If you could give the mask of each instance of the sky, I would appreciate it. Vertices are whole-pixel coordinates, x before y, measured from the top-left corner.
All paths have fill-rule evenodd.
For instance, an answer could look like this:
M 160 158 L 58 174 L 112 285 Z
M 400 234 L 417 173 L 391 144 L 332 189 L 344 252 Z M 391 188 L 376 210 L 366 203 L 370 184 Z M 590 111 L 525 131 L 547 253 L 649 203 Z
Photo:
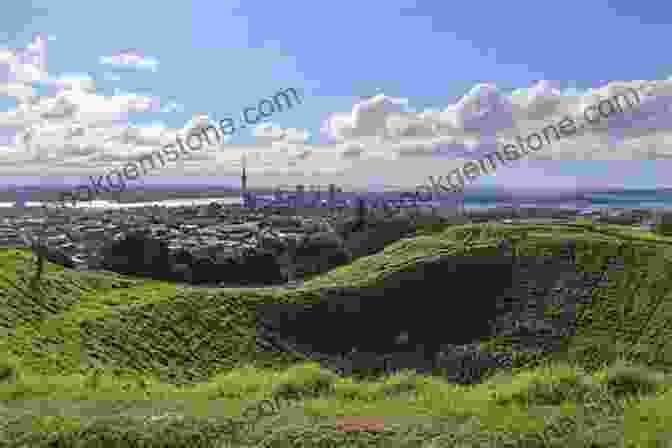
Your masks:
M 438 2 L 434 1 L 336 2 L 289 1 L 245 3 L 225 0 L 92 2 L 75 0 L 24 0 L 4 6 L 0 21 L 0 185 L 88 184 L 88 176 L 99 176 L 186 136 L 189 132 L 228 117 L 239 117 L 242 110 L 291 87 L 301 92 L 301 102 L 236 132 L 219 143 L 188 154 L 132 182 L 183 184 L 217 183 L 238 187 L 241 158 L 246 157 L 250 186 L 334 183 L 353 188 L 413 187 L 448 173 L 516 138 L 525 137 L 567 116 L 580 120 L 585 108 L 635 87 L 642 95 L 640 105 L 550 144 L 493 174 L 480 176 L 472 185 L 513 189 L 642 188 L 672 187 L 672 61 L 659 58 L 672 21 L 672 5 L 655 1 L 643 8 L 628 0 L 566 1 L 551 8 L 528 0 L 501 2 Z

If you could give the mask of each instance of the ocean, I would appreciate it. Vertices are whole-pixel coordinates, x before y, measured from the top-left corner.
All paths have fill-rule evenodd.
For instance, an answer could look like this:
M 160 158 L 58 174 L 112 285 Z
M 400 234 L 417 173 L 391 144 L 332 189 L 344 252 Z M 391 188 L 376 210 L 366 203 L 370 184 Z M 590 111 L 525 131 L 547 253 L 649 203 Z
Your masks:
M 624 191 L 578 193 L 575 198 L 547 195 L 537 197 L 533 195 L 522 197 L 513 197 L 506 199 L 490 194 L 476 193 L 472 194 L 466 193 L 464 205 L 465 209 L 495 208 L 505 206 L 516 206 L 521 208 L 532 207 L 542 207 L 565 208 L 581 210 L 620 209 L 665 209 L 672 210 L 672 190 L 626 190 Z

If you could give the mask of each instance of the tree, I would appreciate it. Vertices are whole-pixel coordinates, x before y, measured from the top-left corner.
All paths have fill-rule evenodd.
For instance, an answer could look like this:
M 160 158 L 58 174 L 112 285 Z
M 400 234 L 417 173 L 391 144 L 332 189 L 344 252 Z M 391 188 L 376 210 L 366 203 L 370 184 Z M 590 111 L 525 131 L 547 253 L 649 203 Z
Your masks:
M 176 264 L 181 264 L 190 265 L 194 262 L 194 257 L 191 252 L 183 248 L 179 248 L 173 256 L 173 259 Z
M 218 276 L 218 266 L 210 257 L 197 257 L 191 266 L 192 278 L 192 282 L 196 284 L 207 283 L 213 283 L 220 279 Z
M 352 255 L 345 245 L 344 241 L 338 234 L 331 232 L 317 232 L 302 241 L 294 251 L 297 264 L 304 265 L 302 270 L 305 272 L 317 273 L 327 271 L 341 265 L 348 263 L 352 260 Z
M 281 267 L 274 253 L 266 250 L 260 250 L 243 258 L 240 268 L 240 282 L 251 284 L 271 284 L 284 282 L 284 278 Z
M 101 250 L 103 268 L 124 274 L 146 275 L 157 278 L 172 278 L 172 271 L 170 251 L 166 243 L 153 237 L 147 232 L 140 232 L 130 233 L 120 240 L 109 243 Z
M 405 237 L 412 234 L 417 229 L 409 217 L 401 216 L 397 217 L 377 220 L 369 222 L 366 229 L 358 232 L 347 229 L 347 222 L 345 231 L 342 234 L 346 241 L 345 245 L 349 250 L 354 258 L 371 255 L 384 249 L 384 247 Z
M 659 218 L 659 222 L 656 225 L 655 230 L 658 234 L 666 236 L 672 236 L 672 213 L 662 213 Z
M 48 247 L 44 235 L 35 235 L 30 231 L 22 234 L 22 238 L 25 243 L 31 250 L 35 257 L 35 271 L 29 283 L 29 291 L 42 293 L 41 284 L 47 261 L 54 263 L 59 264 L 68 268 L 74 268 L 75 264 L 72 259 L 59 250 Z M 48 213 L 49 209 L 46 203 L 42 206 L 44 216 L 48 218 Z
M 361 230 L 365 226 L 366 222 L 366 207 L 365 202 L 363 198 L 359 197 L 357 200 L 357 218 L 356 225 L 354 231 Z
M 24 241 L 28 244 L 35 256 L 35 272 L 30 282 L 30 290 L 34 292 L 38 290 L 44 270 L 45 261 L 47 257 L 47 248 L 42 238 L 31 235 L 24 237 Z

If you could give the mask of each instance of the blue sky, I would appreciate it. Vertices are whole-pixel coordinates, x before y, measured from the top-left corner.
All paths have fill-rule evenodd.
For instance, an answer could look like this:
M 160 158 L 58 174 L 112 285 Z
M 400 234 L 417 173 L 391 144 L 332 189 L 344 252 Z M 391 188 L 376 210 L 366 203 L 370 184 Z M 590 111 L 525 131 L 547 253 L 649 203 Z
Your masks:
M 617 123 L 657 119 L 655 129 L 633 124 L 638 132 L 601 130 L 543 150 L 492 176 L 481 176 L 474 185 L 548 189 L 559 188 L 620 186 L 636 188 L 672 186 L 672 138 L 664 125 L 669 112 L 666 98 L 672 94 L 672 63 L 658 55 L 672 22 L 672 7 L 660 1 L 644 7 L 629 1 L 572 1 L 546 5 L 529 1 L 485 2 L 386 1 L 376 2 L 243 2 L 196 0 L 188 2 L 131 1 L 95 2 L 61 0 L 57 3 L 37 0 L 9 3 L 0 18 L 0 46 L 16 51 L 41 41 L 46 49 L 42 75 L 29 73 L 9 80 L 13 96 L 0 97 L 0 126 L 12 127 L 11 139 L 0 146 L 0 170 L 5 182 L 83 182 L 88 175 L 99 175 L 153 147 L 161 147 L 174 133 L 195 126 L 195 115 L 207 114 L 207 122 L 238 115 L 240 110 L 291 86 L 303 91 L 303 103 L 268 118 L 268 127 L 240 130 L 223 146 L 171 164 L 137 182 L 234 182 L 241 154 L 247 155 L 251 184 L 337 183 L 359 187 L 412 186 L 448 172 L 468 160 L 438 149 L 450 139 L 450 147 L 478 151 L 491 143 L 486 128 L 464 130 L 473 102 L 493 106 L 490 117 L 503 115 L 513 91 L 537 86 L 537 91 L 518 90 L 517 114 L 527 117 L 512 130 L 498 127 L 498 139 L 526 134 L 568 112 L 618 91 L 616 85 L 640 80 L 652 82 L 655 98 L 648 98 L 646 116 L 626 115 Z M 83 117 L 105 103 L 93 96 L 122 97 L 106 114 L 119 114 L 114 126 Z M 80 111 L 43 120 L 24 106 L 33 100 L 33 110 L 52 110 L 58 101 Z M 117 64 L 101 63 L 123 53 L 136 55 L 141 63 Z M 446 121 L 449 130 L 440 135 L 416 127 Z M 96 86 L 76 95 L 77 78 L 91 78 Z M 131 93 L 157 102 L 142 107 L 128 98 Z M 75 123 L 84 129 L 74 136 L 59 132 Z M 556 105 L 547 116 L 537 112 L 545 103 Z M 17 93 L 21 83 L 33 86 L 33 93 Z M 391 129 L 391 120 L 403 128 Z M 156 126 L 166 131 L 159 137 Z

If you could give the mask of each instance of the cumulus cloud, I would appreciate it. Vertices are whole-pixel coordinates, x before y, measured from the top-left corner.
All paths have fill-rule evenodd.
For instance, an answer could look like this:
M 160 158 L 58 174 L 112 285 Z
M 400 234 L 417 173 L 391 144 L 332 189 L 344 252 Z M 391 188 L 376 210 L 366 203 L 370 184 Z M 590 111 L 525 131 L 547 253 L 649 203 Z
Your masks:
M 35 33 L 31 41 L 25 49 L 0 49 L 0 94 L 14 97 L 19 104 L 32 102 L 36 92 L 31 83 L 47 80 L 48 76 L 46 69 L 46 47 L 47 35 L 40 33 Z
M 569 116 L 582 125 L 586 107 L 607 104 L 614 97 L 636 89 L 640 99 L 638 104 L 580 129 L 576 134 L 553 142 L 525 157 L 531 160 L 659 160 L 672 158 L 672 79 L 652 81 L 614 81 L 599 83 L 587 90 L 561 89 L 557 82 L 542 80 L 508 93 L 491 83 L 478 83 L 458 98 L 447 97 L 440 107 L 421 110 L 412 109 L 407 99 L 390 97 L 383 94 L 361 98 L 349 110 L 333 111 L 323 123 L 322 130 L 328 140 L 314 143 L 308 130 L 266 123 L 252 129 L 253 143 L 232 145 L 228 136 L 213 149 L 204 141 L 204 150 L 197 150 L 161 169 L 164 175 L 237 175 L 239 168 L 235 163 L 245 154 L 250 162 L 248 169 L 260 185 L 276 182 L 269 172 L 279 176 L 326 176 L 317 183 L 342 183 L 346 174 L 355 184 L 377 174 L 381 181 L 402 185 L 416 185 L 438 169 L 445 173 L 467 161 L 483 157 L 519 136 L 523 138 Z M 172 128 L 158 122 L 142 125 L 129 123 L 129 115 L 137 113 L 183 111 L 183 107 L 174 101 L 164 103 L 158 96 L 126 92 L 117 88 L 111 96 L 100 93 L 94 79 L 88 74 L 50 75 L 47 71 L 47 38 L 38 32 L 24 49 L 0 49 L 0 94 L 17 98 L 16 108 L 0 113 L 0 167 L 4 174 L 90 175 L 123 165 L 131 159 L 146 155 L 191 133 L 219 127 L 207 114 L 194 114 L 182 127 Z M 104 60 L 104 64 L 132 66 L 136 68 L 157 67 L 138 51 L 123 50 Z
M 556 125 L 567 116 L 575 121 L 578 129 L 574 135 L 551 142 L 542 150 L 528 154 L 531 159 L 548 160 L 591 160 L 665 159 L 671 157 L 667 144 L 672 125 L 672 80 L 599 82 L 593 88 L 585 90 L 571 89 L 561 90 L 559 82 L 540 80 L 527 87 L 505 94 L 493 84 L 477 84 L 458 100 L 442 109 L 430 109 L 415 111 L 400 106 L 403 102 L 380 95 L 360 101 L 351 111 L 332 114 L 323 124 L 321 130 L 331 141 L 340 142 L 334 145 L 343 157 L 350 158 L 349 151 L 342 148 L 358 148 L 354 152 L 358 158 L 367 153 L 396 154 L 397 158 L 407 159 L 416 157 L 467 160 L 480 157 L 501 147 L 519 136 L 524 138 L 551 125 Z M 591 106 L 600 106 L 606 112 L 613 100 L 620 101 L 622 108 L 587 125 L 584 111 Z M 625 107 L 624 94 L 632 98 L 632 107 Z M 363 136 L 377 136 L 379 140 L 367 139 Z M 634 99 L 638 94 L 639 102 Z
M 111 56 L 101 56 L 99 60 L 100 64 L 122 67 L 128 67 L 138 69 L 147 69 L 153 71 L 157 70 L 159 62 L 156 58 L 145 56 L 141 50 L 132 48 L 118 50 Z
M 342 158 L 347 159 L 358 159 L 364 154 L 365 150 L 364 145 L 360 143 L 350 143 L 348 144 L 344 144 L 341 149 L 341 154 Z
M 474 87 L 456 103 L 447 107 L 443 114 L 450 116 L 452 122 L 457 129 L 467 133 L 475 133 L 489 135 L 493 135 L 501 129 L 513 127 L 513 107 L 510 98 L 504 95 L 494 84 L 479 84 Z
M 383 94 L 381 94 L 366 99 L 354 105 L 351 113 L 334 114 L 325 125 L 329 136 L 338 140 L 343 140 L 352 137 L 384 135 L 386 129 L 388 117 L 401 114 L 405 114 L 406 109 L 407 99 L 395 98 L 388 97 Z
M 169 142 L 170 131 L 158 129 L 154 126 L 140 128 L 129 125 L 128 118 L 129 113 L 161 110 L 159 98 L 117 91 L 111 97 L 97 93 L 94 80 L 87 74 L 65 74 L 58 76 L 48 76 L 46 62 L 46 37 L 38 32 L 25 50 L 0 49 L 0 92 L 17 98 L 17 108 L 0 113 L 0 144 L 3 148 L 4 160 L 22 161 L 20 168 L 39 174 L 65 166 L 82 168 L 96 166 L 99 161 L 122 160 L 137 150 L 155 149 L 156 145 Z M 37 96 L 33 85 L 39 85 L 46 91 L 46 95 Z
M 179 131 L 171 133 L 171 135 L 178 136 L 185 138 L 190 134 L 199 134 L 202 136 L 202 140 L 204 147 L 210 146 L 213 147 L 217 147 L 221 144 L 225 144 L 231 140 L 231 135 L 222 135 L 217 123 L 210 119 L 208 114 L 193 114 L 191 119 Z
M 285 135 L 284 129 L 277 125 L 272 123 L 264 123 L 259 125 L 252 129 L 251 133 L 258 141 L 263 142 L 269 142 L 278 141 L 283 139 Z
M 294 128 L 285 128 L 273 123 L 264 123 L 252 129 L 251 133 L 257 142 L 262 143 L 282 142 L 291 143 L 305 143 L 310 138 L 310 134 L 307 130 Z
M 5 65 L 0 71 L 3 76 L 0 81 L 29 83 L 35 81 L 43 80 L 47 77 L 46 68 L 46 59 L 47 57 L 46 44 L 48 36 L 42 33 L 35 33 L 31 41 L 25 49 L 3 49 L 0 53 L 0 66 Z
M 22 83 L 7 83 L 0 86 L 0 95 L 15 97 L 19 103 L 23 103 L 31 101 L 36 94 L 35 90 L 31 85 Z
M 541 80 L 531 87 L 526 89 L 518 89 L 513 92 L 510 97 L 517 113 L 519 119 L 539 119 L 554 114 L 563 102 L 564 95 L 560 91 L 559 83 L 549 81 L 545 80 Z M 566 102 L 570 101 L 565 99 Z
M 52 87 L 51 94 L 56 93 L 62 90 L 82 90 L 88 92 L 95 92 L 96 88 L 94 79 L 88 74 L 67 74 L 54 78 L 49 78 L 41 83 L 47 87 Z

